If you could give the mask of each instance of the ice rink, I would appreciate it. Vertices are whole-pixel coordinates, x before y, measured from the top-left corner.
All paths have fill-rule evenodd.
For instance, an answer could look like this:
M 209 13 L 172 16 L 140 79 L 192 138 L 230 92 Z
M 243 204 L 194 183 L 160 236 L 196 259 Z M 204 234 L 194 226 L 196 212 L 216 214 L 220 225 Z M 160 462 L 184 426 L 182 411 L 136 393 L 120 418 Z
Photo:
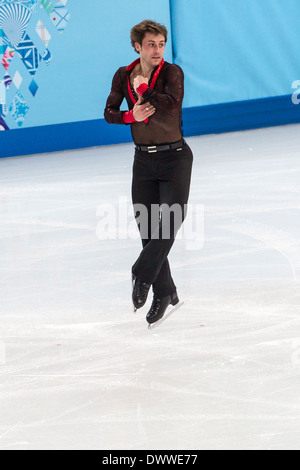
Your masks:
M 146 307 L 136 314 L 132 313 L 130 271 L 141 249 L 140 240 L 129 235 L 134 229 L 130 206 L 131 175 L 133 158 L 132 144 L 0 160 L 0 268 L 1 272 L 0 339 L 0 449 L 142 449 L 146 450 L 214 449 L 300 449 L 300 175 L 299 146 L 300 125 L 188 138 L 195 157 L 190 202 L 190 216 L 201 205 L 204 210 L 198 245 L 181 237 L 176 242 L 169 258 L 182 306 L 154 330 L 148 330 L 145 317 L 152 300 L 150 296 Z M 117 230 L 100 240 L 102 210 L 114 207 L 117 215 Z

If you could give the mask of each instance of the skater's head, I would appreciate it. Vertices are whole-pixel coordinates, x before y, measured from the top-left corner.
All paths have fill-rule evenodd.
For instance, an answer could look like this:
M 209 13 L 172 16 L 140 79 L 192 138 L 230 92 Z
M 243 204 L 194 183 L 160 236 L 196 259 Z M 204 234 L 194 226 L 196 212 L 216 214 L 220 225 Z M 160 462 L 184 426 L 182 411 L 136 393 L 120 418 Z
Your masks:
M 151 65 L 158 65 L 160 62 L 162 60 L 168 36 L 168 32 L 165 26 L 159 23 L 154 22 L 150 20 L 145 20 L 132 28 L 130 36 L 132 45 L 135 51 L 143 57 L 151 61 Z

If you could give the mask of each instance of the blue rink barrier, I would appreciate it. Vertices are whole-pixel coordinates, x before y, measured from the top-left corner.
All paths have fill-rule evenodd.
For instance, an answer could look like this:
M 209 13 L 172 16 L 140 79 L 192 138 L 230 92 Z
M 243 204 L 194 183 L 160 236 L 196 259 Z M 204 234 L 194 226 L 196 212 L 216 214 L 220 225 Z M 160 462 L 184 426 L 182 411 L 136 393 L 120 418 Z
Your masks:
M 183 113 L 183 129 L 185 137 L 217 133 L 229 132 L 297 123 L 300 123 L 300 105 L 293 104 L 291 95 L 278 97 L 220 104 L 190 108 L 184 108 Z M 0 132 L 0 158 L 24 155 L 52 152 L 131 142 L 130 126 L 116 125 L 108 125 L 104 119 L 68 123 L 6 131 Z
M 292 95 L 276 97 L 220 104 L 184 109 L 183 112 L 183 129 L 186 137 L 214 133 L 220 133 L 259 128 L 276 126 L 296 123 L 300 123 L 300 105 L 295 105 L 292 101 Z

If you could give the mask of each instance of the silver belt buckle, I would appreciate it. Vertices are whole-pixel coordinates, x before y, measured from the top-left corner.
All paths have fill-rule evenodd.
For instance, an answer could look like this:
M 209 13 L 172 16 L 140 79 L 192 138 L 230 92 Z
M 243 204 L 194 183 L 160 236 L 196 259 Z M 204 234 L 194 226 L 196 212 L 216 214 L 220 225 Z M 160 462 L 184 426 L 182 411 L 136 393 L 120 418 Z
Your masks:
M 148 149 L 148 153 L 157 153 L 158 151 L 156 146 L 149 146 Z

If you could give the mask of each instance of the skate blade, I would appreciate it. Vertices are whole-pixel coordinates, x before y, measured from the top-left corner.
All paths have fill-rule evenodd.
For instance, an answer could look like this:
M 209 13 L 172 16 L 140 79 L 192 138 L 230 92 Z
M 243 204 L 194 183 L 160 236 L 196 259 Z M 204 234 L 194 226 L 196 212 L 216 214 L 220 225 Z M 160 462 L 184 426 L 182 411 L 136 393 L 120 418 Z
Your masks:
M 138 310 L 132 301 L 132 310 L 135 315 L 138 311 Z
M 161 319 L 156 322 L 152 324 L 149 324 L 148 327 L 149 330 L 152 330 L 159 326 L 171 316 L 176 311 L 183 306 L 184 302 L 184 301 L 180 302 L 173 308 L 161 318 Z
M 133 303 L 132 301 L 132 309 L 134 314 L 136 314 L 138 309 L 137 309 Z M 135 283 L 135 280 L 132 279 L 132 283 L 131 281 L 132 287 L 132 291 L 133 291 Z

